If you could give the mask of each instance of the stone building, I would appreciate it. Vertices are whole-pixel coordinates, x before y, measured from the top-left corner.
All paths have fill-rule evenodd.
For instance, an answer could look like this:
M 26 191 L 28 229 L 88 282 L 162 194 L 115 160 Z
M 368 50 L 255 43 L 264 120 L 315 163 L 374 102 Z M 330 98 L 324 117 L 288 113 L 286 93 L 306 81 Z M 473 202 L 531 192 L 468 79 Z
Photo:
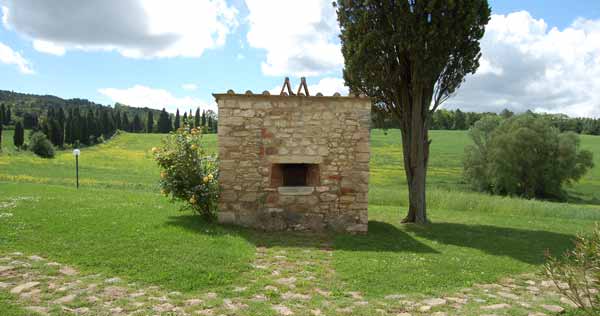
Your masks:
M 279 95 L 259 94 L 236 94 L 231 90 L 225 94 L 214 94 L 219 108 L 218 140 L 219 144 L 221 193 L 219 205 L 219 222 L 269 230 L 308 230 L 315 231 L 330 230 L 356 233 L 367 231 L 367 221 L 370 142 L 369 132 L 371 101 L 365 97 L 321 96 L 310 96 L 286 94 Z

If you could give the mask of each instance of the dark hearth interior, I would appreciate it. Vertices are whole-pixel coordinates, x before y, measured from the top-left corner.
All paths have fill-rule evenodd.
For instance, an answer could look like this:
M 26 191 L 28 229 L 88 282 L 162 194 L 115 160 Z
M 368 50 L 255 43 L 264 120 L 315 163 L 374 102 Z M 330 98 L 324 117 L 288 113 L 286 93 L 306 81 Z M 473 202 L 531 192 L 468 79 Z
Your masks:
M 272 164 L 271 185 L 273 187 L 294 187 L 315 186 L 319 185 L 319 165 L 317 164 L 290 163 L 288 164 Z

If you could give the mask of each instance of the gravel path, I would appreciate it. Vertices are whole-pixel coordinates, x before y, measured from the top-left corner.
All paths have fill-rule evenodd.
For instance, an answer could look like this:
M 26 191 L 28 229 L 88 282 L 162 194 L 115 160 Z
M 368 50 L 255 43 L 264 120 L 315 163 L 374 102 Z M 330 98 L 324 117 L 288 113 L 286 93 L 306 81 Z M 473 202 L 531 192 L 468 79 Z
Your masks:
M 157 286 L 144 286 L 127 282 L 115 276 L 81 274 L 76 268 L 50 261 L 38 256 L 19 253 L 0 254 L 0 291 L 10 292 L 19 304 L 33 313 L 44 315 L 202 315 L 208 316 L 229 315 L 357 315 L 400 316 L 423 315 L 441 316 L 458 315 L 526 315 L 531 316 L 554 315 L 562 312 L 573 305 L 560 295 L 552 282 L 532 274 L 502 279 L 498 283 L 476 285 L 446 296 L 432 297 L 399 294 L 392 294 L 376 299 L 363 297 L 363 293 L 346 291 L 348 287 L 336 277 L 332 264 L 333 253 L 330 245 L 324 243 L 315 247 L 284 250 L 278 248 L 257 247 L 255 260 L 249 273 L 250 283 L 230 287 L 221 292 L 183 293 L 169 291 Z

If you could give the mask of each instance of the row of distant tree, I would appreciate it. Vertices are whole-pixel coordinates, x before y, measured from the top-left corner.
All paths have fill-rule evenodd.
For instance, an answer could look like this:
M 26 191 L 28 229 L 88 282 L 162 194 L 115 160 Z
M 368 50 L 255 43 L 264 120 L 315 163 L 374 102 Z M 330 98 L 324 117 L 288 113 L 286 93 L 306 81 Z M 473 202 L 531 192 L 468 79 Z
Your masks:
M 504 118 L 512 117 L 515 113 L 507 109 L 499 113 L 488 112 L 484 113 L 470 112 L 464 112 L 459 109 L 455 110 L 450 110 L 440 109 L 435 112 L 431 118 L 430 129 L 435 130 L 468 130 L 478 121 L 486 116 L 500 116 Z M 590 118 L 572 118 L 563 114 L 535 114 L 538 116 L 548 119 L 554 127 L 558 128 L 561 132 L 570 131 L 580 134 L 596 135 L 600 135 L 600 118 L 596 119 Z M 399 128 L 397 121 L 390 117 L 383 117 L 375 112 L 373 116 L 373 127 L 388 129 Z
M 137 112 L 131 118 L 128 111 L 123 111 L 118 107 L 89 107 L 80 109 L 79 107 L 48 107 L 46 113 L 28 112 L 20 112 L 20 116 L 15 115 L 10 105 L 0 104 L 0 125 L 14 125 L 15 132 L 14 139 L 15 146 L 20 147 L 24 144 L 24 130 L 39 131 L 45 134 L 53 145 L 59 147 L 77 144 L 91 145 L 112 137 L 117 130 L 122 130 L 135 133 L 167 133 L 177 129 L 185 124 L 200 128 L 207 133 L 216 133 L 218 121 L 215 113 L 211 111 L 202 111 L 198 108 L 194 114 L 186 112 L 181 116 L 178 109 L 175 115 L 170 114 L 164 109 L 158 112 L 158 116 L 155 120 L 154 110 L 149 110 L 141 114 Z

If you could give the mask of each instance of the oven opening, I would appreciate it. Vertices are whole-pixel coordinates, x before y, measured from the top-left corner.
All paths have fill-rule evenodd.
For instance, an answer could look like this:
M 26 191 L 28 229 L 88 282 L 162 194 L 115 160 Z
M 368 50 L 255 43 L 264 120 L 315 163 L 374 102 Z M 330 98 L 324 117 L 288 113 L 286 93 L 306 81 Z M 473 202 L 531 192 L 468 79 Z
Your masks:
M 273 164 L 272 171 L 271 183 L 273 187 L 278 187 L 282 186 L 287 187 L 295 187 L 316 186 L 319 182 L 319 166 L 316 164 L 291 163 L 289 164 Z

